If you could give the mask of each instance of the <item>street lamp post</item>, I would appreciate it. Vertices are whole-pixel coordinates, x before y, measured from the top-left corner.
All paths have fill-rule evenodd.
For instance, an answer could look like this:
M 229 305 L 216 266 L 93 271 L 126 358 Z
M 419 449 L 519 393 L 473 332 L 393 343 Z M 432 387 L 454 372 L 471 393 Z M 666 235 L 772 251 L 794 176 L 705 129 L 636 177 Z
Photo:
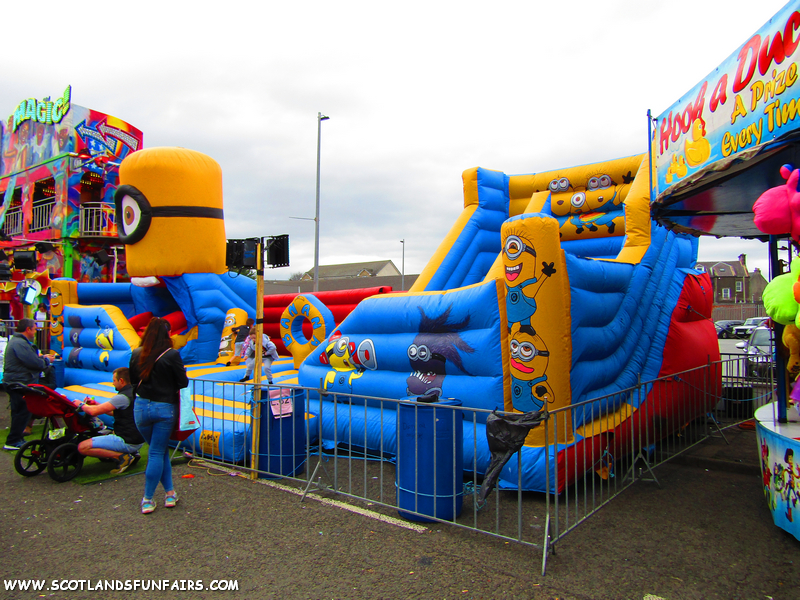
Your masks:
M 321 135 L 321 122 L 330 118 L 318 112 L 318 130 L 317 153 L 316 188 L 316 202 L 315 225 L 315 246 L 314 269 L 314 283 L 313 288 L 314 292 L 319 291 L 319 229 L 320 207 L 320 157 Z
M 403 239 L 399 241 L 402 245 L 402 250 L 401 283 L 401 287 L 402 291 L 405 291 L 404 282 L 404 260 L 405 240 Z

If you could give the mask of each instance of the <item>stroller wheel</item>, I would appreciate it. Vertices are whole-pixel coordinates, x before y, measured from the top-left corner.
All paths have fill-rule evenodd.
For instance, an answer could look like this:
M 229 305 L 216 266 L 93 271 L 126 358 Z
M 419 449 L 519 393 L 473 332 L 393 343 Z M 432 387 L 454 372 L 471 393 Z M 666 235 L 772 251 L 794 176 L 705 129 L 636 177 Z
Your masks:
M 58 482 L 65 482 L 70 480 L 79 474 L 82 468 L 84 457 L 78 451 L 77 444 L 71 443 L 66 443 L 58 446 L 51 454 L 48 460 L 47 465 L 48 473 L 52 479 Z
M 14 465 L 15 469 L 20 475 L 28 477 L 37 475 L 47 467 L 47 459 L 46 448 L 42 439 L 27 441 L 16 453 L 14 459 Z

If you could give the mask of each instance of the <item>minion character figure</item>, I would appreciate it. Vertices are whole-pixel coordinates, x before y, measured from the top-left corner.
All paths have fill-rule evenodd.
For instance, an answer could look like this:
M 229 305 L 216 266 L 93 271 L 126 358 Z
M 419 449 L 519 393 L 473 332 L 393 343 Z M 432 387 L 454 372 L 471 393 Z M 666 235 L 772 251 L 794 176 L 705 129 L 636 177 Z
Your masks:
M 245 310 L 238 308 L 230 308 L 226 314 L 221 335 L 218 356 L 215 363 L 224 365 L 231 363 L 236 359 L 235 346 L 236 333 L 233 329 L 245 325 L 248 318 L 248 314 Z
M 114 195 L 118 233 L 121 241 L 126 244 L 127 270 L 132 277 L 177 276 L 186 273 L 221 273 L 225 271 L 226 240 L 222 204 L 222 172 L 218 163 L 205 154 L 182 148 L 156 147 L 133 152 L 122 161 L 119 171 L 120 185 Z
M 503 253 L 503 260 L 507 295 L 506 299 L 507 311 L 508 324 L 516 323 L 531 324 L 531 316 L 536 312 L 536 304 L 535 297 L 544 281 L 555 273 L 554 263 L 541 262 L 541 269 L 538 268 L 536 251 L 532 243 L 512 228 L 504 240 Z
M 113 331 L 111 327 L 106 327 L 103 329 L 98 331 L 96 335 L 95 340 L 97 346 L 102 349 L 109 350 L 113 350 Z
M 597 174 L 588 178 L 585 187 L 577 189 L 570 199 L 570 209 L 571 215 L 568 220 L 576 228 L 575 233 L 579 235 L 586 229 L 591 232 L 599 232 L 599 227 L 606 226 L 608 235 L 614 234 L 617 224 L 624 224 L 624 216 L 618 208 L 622 201 L 620 190 L 610 176 L 606 174 Z
M 371 339 L 362 340 L 356 351 L 355 343 L 350 341 L 349 337 L 341 335 L 341 332 L 337 331 L 332 335 L 324 353 L 320 354 L 320 362 L 332 368 L 326 375 L 323 386 L 326 391 L 335 387 L 351 391 L 353 382 L 364 374 L 367 369 L 373 370 L 377 369 L 374 346 Z
M 548 366 L 550 354 L 541 338 L 530 325 L 515 324 L 512 328 L 510 339 L 510 366 L 512 385 L 512 402 L 514 409 L 523 412 L 534 412 L 542 409 L 545 404 L 555 402 L 555 395 L 547 379 L 546 371 Z
M 563 217 L 571 214 L 571 206 L 570 202 L 574 188 L 570 181 L 567 177 L 557 177 L 549 182 L 548 189 L 550 196 L 551 214 L 557 217 Z

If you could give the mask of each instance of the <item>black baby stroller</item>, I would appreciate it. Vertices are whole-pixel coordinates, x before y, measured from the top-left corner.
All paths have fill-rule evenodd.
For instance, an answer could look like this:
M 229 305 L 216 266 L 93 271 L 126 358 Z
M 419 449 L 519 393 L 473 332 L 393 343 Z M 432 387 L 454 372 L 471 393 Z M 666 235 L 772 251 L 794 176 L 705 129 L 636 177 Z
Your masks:
M 89 417 L 81 413 L 66 397 L 44 385 L 36 384 L 27 385 L 13 383 L 7 384 L 7 388 L 21 393 L 29 411 L 34 417 L 46 419 L 41 438 L 27 441 L 17 452 L 14 459 L 15 470 L 21 475 L 30 477 L 38 474 L 46 468 L 51 478 L 58 482 L 66 482 L 78 475 L 82 469 L 84 458 L 78 451 L 78 445 L 81 441 L 100 435 L 100 429 L 94 426 Z

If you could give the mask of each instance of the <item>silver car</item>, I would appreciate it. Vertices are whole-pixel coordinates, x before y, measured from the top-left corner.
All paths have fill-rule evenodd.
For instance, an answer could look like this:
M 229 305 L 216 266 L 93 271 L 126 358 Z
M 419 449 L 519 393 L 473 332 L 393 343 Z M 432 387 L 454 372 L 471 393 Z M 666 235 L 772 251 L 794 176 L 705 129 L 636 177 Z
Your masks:
M 775 376 L 774 332 L 771 328 L 765 327 L 758 327 L 752 331 L 747 341 L 740 342 L 735 346 L 744 351 L 747 355 L 747 377 L 768 378 Z
M 744 323 L 733 328 L 734 337 L 743 338 L 748 338 L 755 329 L 760 326 L 765 325 L 769 318 L 770 317 L 754 317 L 746 319 Z

